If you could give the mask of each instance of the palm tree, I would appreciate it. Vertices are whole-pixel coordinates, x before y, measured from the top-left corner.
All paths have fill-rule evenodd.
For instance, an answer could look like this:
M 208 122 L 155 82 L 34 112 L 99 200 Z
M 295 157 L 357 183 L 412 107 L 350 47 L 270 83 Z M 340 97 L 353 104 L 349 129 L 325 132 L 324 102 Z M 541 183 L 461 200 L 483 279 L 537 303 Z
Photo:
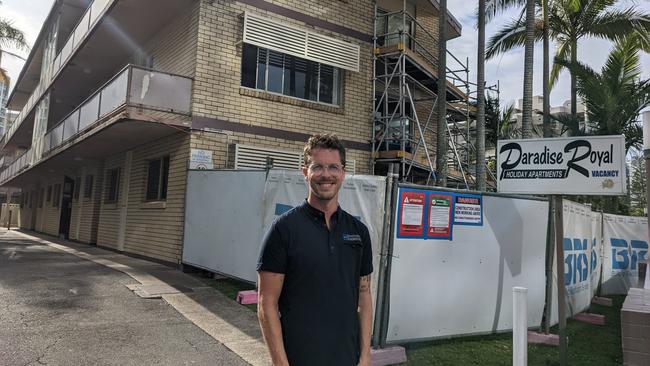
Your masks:
M 520 137 L 520 130 L 517 126 L 515 119 L 515 110 L 514 105 L 510 104 L 502 110 L 498 99 L 488 96 L 485 105 L 486 130 L 485 134 L 486 144 L 492 148 L 496 148 L 498 140 L 503 140 L 512 139 Z
M 580 39 L 587 36 L 615 41 L 619 38 L 629 34 L 638 33 L 643 50 L 650 50 L 650 15 L 636 10 L 632 7 L 623 10 L 613 9 L 618 0 L 554 0 L 548 8 L 549 23 L 548 28 L 551 37 L 557 45 L 555 60 L 569 60 L 573 63 L 577 62 L 577 46 Z M 489 40 L 486 55 L 487 59 L 525 44 L 525 26 L 520 19 L 511 21 L 502 28 Z M 571 113 L 575 118 L 577 114 L 576 101 L 577 90 L 576 77 L 571 72 Z M 551 87 L 557 80 L 562 67 L 556 62 L 552 69 L 550 77 Z M 535 28 L 535 38 L 540 41 L 543 36 L 543 22 L 537 22 Z M 498 4 L 504 3 L 510 6 L 522 4 L 524 0 L 492 0 Z
M 24 34 L 24 33 L 16 28 L 14 28 L 11 21 L 4 18 L 0 18 L 0 49 L 4 47 L 12 46 L 21 49 L 27 49 L 28 47 Z M 0 5 L 2 5 L 2 1 L 0 1 Z
M 535 37 L 534 31 L 535 25 L 535 0 L 527 0 L 526 5 L 526 15 L 525 36 L 524 47 L 525 45 L 524 60 L 523 100 L 522 117 L 522 138 L 531 138 L 533 125 L 532 120 L 532 108 L 533 78 L 534 49 Z
M 479 0 L 478 19 L 478 39 L 477 62 L 477 121 L 477 129 L 476 134 L 477 138 L 476 161 L 476 169 L 477 191 L 486 191 L 485 150 L 485 4 L 485 0 Z
M 650 105 L 650 79 L 639 80 L 641 74 L 639 52 L 643 42 L 639 37 L 629 36 L 621 39 L 616 43 L 601 71 L 597 72 L 586 65 L 578 62 L 569 62 L 565 60 L 556 58 L 555 62 L 563 67 L 567 67 L 577 78 L 577 91 L 584 100 L 589 121 L 586 133 L 597 135 L 616 135 L 621 134 L 625 136 L 626 152 L 631 148 L 640 148 L 642 143 L 642 127 L 638 119 L 640 111 Z

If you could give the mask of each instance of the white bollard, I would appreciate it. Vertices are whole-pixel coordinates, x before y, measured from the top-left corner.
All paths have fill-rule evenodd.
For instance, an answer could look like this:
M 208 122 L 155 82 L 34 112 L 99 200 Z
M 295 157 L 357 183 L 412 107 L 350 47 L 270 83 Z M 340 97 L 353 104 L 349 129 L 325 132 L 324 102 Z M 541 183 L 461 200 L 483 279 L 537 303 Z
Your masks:
M 519 287 L 513 287 L 513 362 L 513 366 L 527 366 L 527 288 Z

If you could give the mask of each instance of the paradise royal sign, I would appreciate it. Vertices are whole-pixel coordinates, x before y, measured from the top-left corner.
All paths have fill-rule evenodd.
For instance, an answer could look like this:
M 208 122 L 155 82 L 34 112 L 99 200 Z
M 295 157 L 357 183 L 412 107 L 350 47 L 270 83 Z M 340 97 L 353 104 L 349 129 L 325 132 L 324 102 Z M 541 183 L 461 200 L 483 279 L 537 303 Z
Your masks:
M 533 194 L 618 195 L 626 194 L 626 184 L 625 142 L 623 136 L 585 136 L 581 137 L 513 140 L 498 140 L 497 185 L 498 192 L 507 193 Z

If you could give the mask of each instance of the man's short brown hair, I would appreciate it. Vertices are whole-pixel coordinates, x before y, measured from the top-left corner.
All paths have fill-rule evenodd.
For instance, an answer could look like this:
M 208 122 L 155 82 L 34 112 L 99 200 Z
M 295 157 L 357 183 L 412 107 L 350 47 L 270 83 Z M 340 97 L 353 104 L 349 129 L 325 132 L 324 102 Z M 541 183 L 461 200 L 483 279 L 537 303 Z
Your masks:
M 315 134 L 309 138 L 307 142 L 304 147 L 304 153 L 303 157 L 305 166 L 309 165 L 311 161 L 311 156 L 312 150 L 319 148 L 324 149 L 337 150 L 340 155 L 341 163 L 344 167 L 346 164 L 346 153 L 345 148 L 341 142 L 336 135 L 332 134 Z

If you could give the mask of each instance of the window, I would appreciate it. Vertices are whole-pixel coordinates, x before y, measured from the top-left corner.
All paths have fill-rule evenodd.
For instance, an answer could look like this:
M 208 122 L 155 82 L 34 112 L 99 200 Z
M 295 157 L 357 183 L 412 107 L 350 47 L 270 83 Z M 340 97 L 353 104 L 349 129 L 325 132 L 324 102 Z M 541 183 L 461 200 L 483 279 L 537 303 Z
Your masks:
M 84 184 L 84 198 L 91 198 L 92 194 L 93 186 L 93 180 L 94 176 L 92 175 L 87 175 Z
M 146 190 L 146 200 L 165 200 L 167 195 L 167 191 L 169 167 L 169 155 L 158 159 L 148 161 L 148 166 Z
M 29 208 L 33 208 L 35 205 L 35 201 L 37 193 L 37 191 L 32 191 L 30 195 Z
M 41 188 L 38 200 L 39 202 L 39 208 L 42 208 L 44 204 L 45 193 L 45 189 L 43 188 Z
M 59 184 L 55 184 L 54 187 L 53 198 L 52 207 L 59 207 L 59 203 L 61 195 L 61 185 Z
M 51 185 L 47 187 L 47 192 L 46 201 L 49 202 L 51 201 L 52 193 L 52 187 Z
M 113 169 L 109 169 L 107 173 L 107 188 L 106 203 L 116 203 L 119 196 L 119 192 L 120 168 L 115 168 Z
M 331 66 L 247 44 L 243 44 L 241 85 L 247 87 L 298 98 L 328 104 L 339 105 L 342 76 L 341 69 Z
M 81 177 L 76 177 L 75 180 L 74 191 L 73 198 L 76 200 L 78 200 L 80 195 L 80 189 L 81 181 Z

